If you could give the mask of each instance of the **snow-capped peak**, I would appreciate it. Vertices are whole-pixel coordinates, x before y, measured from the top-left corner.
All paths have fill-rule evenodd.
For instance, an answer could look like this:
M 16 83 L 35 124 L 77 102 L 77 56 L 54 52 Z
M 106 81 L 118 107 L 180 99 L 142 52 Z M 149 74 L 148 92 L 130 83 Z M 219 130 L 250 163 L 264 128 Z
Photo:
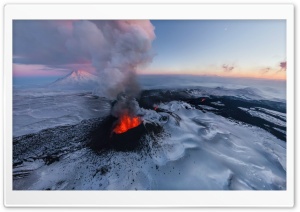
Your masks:
M 72 72 L 71 73 L 64 77 L 63 76 L 63 80 L 65 78 L 72 78 L 73 80 L 88 79 L 93 79 L 98 77 L 86 71 L 82 70 L 77 70 Z
M 98 83 L 98 76 L 95 75 L 83 70 L 76 70 L 61 78 L 52 83 L 50 86 L 60 87 L 64 87 L 77 89 L 88 88 L 94 88 Z

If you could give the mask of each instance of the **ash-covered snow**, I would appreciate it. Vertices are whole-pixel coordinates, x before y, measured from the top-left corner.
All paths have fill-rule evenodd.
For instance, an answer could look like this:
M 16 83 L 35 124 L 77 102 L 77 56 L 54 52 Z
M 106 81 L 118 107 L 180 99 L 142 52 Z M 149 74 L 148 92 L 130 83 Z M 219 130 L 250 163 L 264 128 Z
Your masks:
M 271 110 L 264 108 L 257 107 L 256 109 L 257 109 L 264 112 L 274 116 L 276 116 L 281 119 L 285 121 L 286 121 L 286 114 L 284 113 L 272 110 Z
M 286 134 L 286 131 L 275 127 L 272 128 L 284 134 Z
M 239 109 L 240 109 L 247 112 L 252 116 L 258 117 L 262 119 L 267 120 L 267 121 L 275 124 L 279 126 L 285 127 L 286 125 L 286 124 L 285 120 L 282 120 L 277 117 L 277 118 L 271 115 L 265 114 L 267 113 L 259 112 L 258 110 L 265 111 L 267 111 L 272 114 L 276 114 L 276 112 L 274 111 L 261 108 L 259 108 L 257 111 L 256 108 L 252 108 L 248 109 L 247 108 L 239 107 Z M 281 112 L 280 114 L 282 114 Z M 282 117 L 281 115 L 280 117 Z
M 218 106 L 225 106 L 222 102 L 218 101 L 214 102 L 211 102 L 211 104 Z
M 164 132 L 156 135 L 152 134 L 145 136 L 143 142 L 146 146 L 139 151 L 128 152 L 106 151 L 99 154 L 86 147 L 85 141 L 89 131 L 97 125 L 97 121 L 84 122 L 80 124 L 63 128 L 59 127 L 42 131 L 38 134 L 28 137 L 19 137 L 15 139 L 14 150 L 14 189 L 36 190 L 47 189 L 54 190 L 58 189 L 99 190 L 125 190 L 132 189 L 143 190 L 147 189 L 156 190 L 216 190 L 239 189 L 256 189 L 261 190 L 286 189 L 286 143 L 261 128 L 238 123 L 210 112 L 205 112 L 196 109 L 188 103 L 177 101 L 162 103 L 157 106 L 169 112 L 157 112 L 153 110 L 141 110 L 144 114 L 143 119 L 163 126 Z M 180 117 L 179 125 L 175 118 L 169 113 L 174 113 Z M 168 116 L 167 121 L 161 122 L 161 116 Z

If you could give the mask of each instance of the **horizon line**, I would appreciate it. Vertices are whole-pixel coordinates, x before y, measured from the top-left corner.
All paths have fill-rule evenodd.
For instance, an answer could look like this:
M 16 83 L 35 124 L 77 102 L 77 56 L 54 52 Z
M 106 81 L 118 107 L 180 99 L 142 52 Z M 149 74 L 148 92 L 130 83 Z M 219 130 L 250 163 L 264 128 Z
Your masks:
M 285 81 L 286 81 L 286 78 L 276 78 L 264 77 L 246 76 L 229 76 L 213 74 L 197 74 L 189 73 L 185 74 L 181 73 L 152 73 L 154 74 L 148 73 L 137 73 L 137 75 L 142 76 L 188 76 L 207 77 L 213 77 L 224 78 L 243 79 L 247 79 L 266 80 Z M 56 78 L 58 79 L 65 76 L 73 72 L 71 72 L 64 75 L 55 76 L 51 75 L 26 75 L 28 76 L 21 75 L 13 75 L 13 78 L 22 78 L 26 79 L 35 78 Z

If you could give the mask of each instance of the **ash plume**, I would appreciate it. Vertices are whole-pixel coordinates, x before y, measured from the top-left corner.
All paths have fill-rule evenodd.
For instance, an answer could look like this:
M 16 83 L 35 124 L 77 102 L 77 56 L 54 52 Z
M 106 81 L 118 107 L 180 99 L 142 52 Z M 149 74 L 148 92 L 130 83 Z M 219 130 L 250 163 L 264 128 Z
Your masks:
M 115 101 L 111 110 L 111 115 L 116 116 L 114 117 L 119 117 L 125 114 L 131 117 L 132 117 L 136 116 L 139 112 L 139 110 L 140 108 L 138 103 L 135 98 L 131 96 L 127 96 L 123 93 L 120 93 Z
M 78 50 L 89 55 L 93 66 L 98 74 L 100 79 L 99 83 L 99 87 L 94 90 L 96 94 L 107 97 L 111 99 L 115 99 L 119 93 L 125 93 L 129 96 L 137 96 L 140 90 L 139 86 L 136 79 L 136 69 L 152 61 L 151 44 L 155 37 L 154 28 L 150 22 L 151 21 L 122 21 L 82 21 L 74 22 L 73 27 L 73 37 L 67 42 L 67 46 L 74 51 Z

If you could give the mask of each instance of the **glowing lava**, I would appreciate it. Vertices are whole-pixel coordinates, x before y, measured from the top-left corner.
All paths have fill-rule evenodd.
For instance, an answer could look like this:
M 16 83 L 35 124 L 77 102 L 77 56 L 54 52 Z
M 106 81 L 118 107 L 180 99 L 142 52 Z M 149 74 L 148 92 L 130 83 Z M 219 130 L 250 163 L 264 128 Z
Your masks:
M 127 131 L 132 128 L 134 128 L 140 125 L 142 121 L 141 121 L 140 117 L 131 117 L 127 114 L 123 114 L 119 119 L 119 121 L 114 130 L 112 131 L 118 134 L 123 133 Z

